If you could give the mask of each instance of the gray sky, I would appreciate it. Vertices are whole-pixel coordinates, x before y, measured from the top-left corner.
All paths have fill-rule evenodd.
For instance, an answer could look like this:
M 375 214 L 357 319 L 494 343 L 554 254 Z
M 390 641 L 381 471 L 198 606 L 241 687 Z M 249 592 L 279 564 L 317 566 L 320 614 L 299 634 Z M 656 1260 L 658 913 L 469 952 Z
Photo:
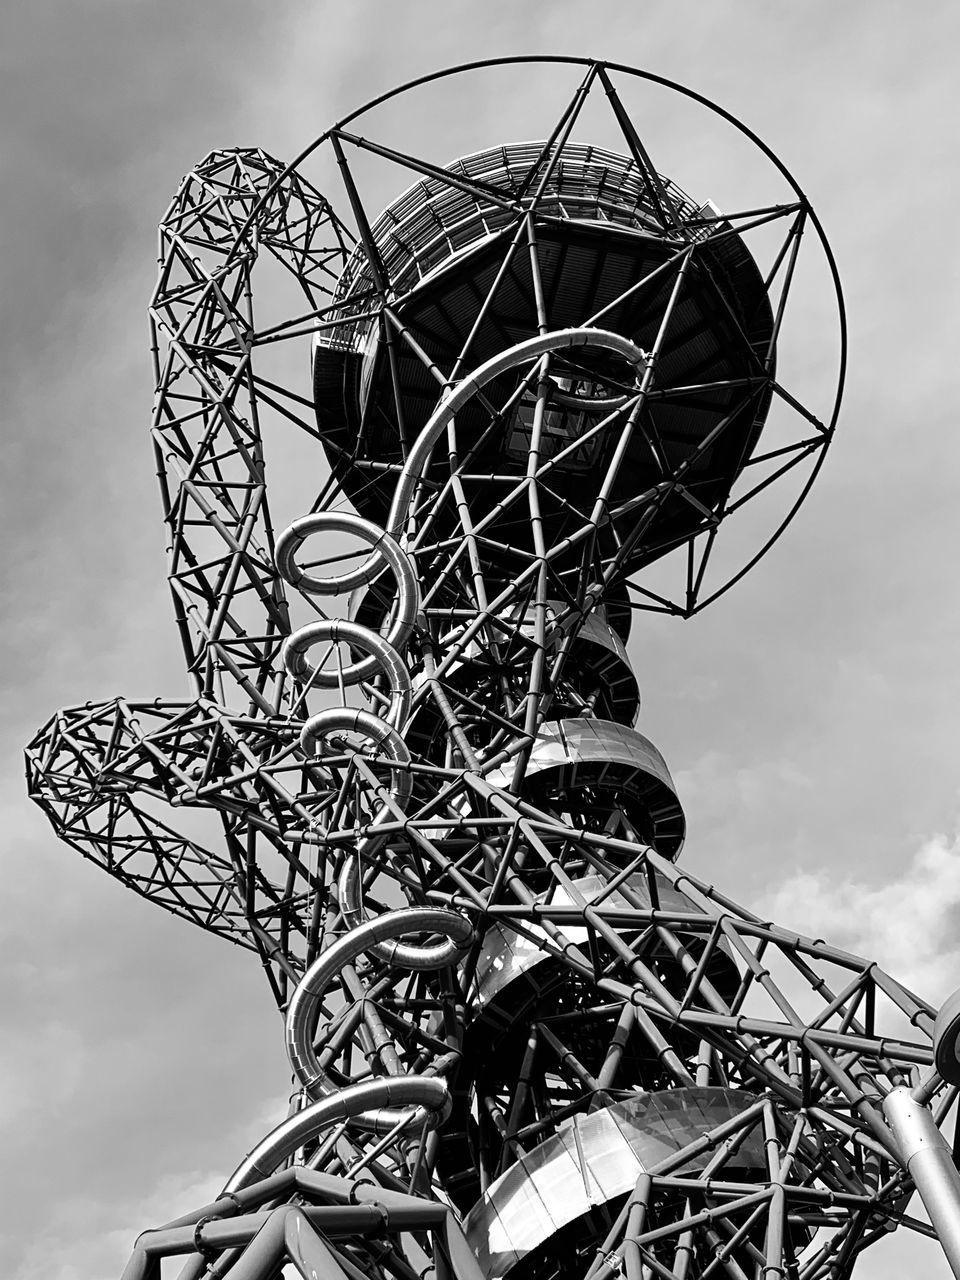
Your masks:
M 780 546 L 741 586 L 691 623 L 657 619 L 636 628 L 632 651 L 646 699 L 641 727 L 667 755 L 688 812 L 687 864 L 790 923 L 869 953 L 935 1000 L 960 982 L 960 752 L 960 600 L 954 584 L 960 440 L 953 417 L 960 290 L 952 242 L 960 194 L 955 138 L 960 10 L 955 4 L 795 4 L 524 0 L 254 4 L 245 0 L 37 0 L 7 7 L 0 33 L 0 304 L 3 429 L 2 824 L 0 1116 L 0 1273 L 15 1280 L 92 1280 L 119 1274 L 136 1231 L 207 1198 L 254 1140 L 283 1114 L 288 1083 L 280 1026 L 255 961 L 133 897 L 57 842 L 23 797 L 21 746 L 58 705 L 92 698 L 182 696 L 186 688 L 165 589 L 162 534 L 147 435 L 151 392 L 145 311 L 155 269 L 155 227 L 184 170 L 212 147 L 255 144 L 288 158 L 335 117 L 396 81 L 466 58 L 533 52 L 588 54 L 631 62 L 688 83 L 738 113 L 783 156 L 820 212 L 840 264 L 851 321 L 851 373 L 840 433 L 811 499 Z M 447 105 L 485 113 L 494 142 L 517 138 L 516 100 Z M 895 1276 L 916 1246 L 912 1240 L 863 1265 L 875 1277 Z M 930 1280 L 949 1274 L 943 1264 L 917 1251 Z

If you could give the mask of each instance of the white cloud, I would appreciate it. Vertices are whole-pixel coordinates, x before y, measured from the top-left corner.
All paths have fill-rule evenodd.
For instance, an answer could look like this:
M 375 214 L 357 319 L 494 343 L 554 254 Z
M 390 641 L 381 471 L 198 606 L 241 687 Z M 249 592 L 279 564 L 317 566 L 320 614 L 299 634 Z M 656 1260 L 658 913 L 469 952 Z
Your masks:
M 687 806 L 695 808 L 701 816 L 712 816 L 719 812 L 734 813 L 741 819 L 748 813 L 767 810 L 777 803 L 808 791 L 814 782 L 793 758 L 770 758 L 747 765 L 738 765 L 729 753 L 710 748 L 701 755 L 692 768 L 677 770 L 675 774 L 678 790 Z
M 42 1231 L 24 1248 L 10 1280 L 89 1280 L 120 1275 L 140 1234 L 190 1212 L 216 1198 L 229 1170 L 186 1169 L 161 1175 L 146 1191 L 132 1187 L 128 1193 L 105 1198 L 97 1186 L 69 1191 L 56 1200 L 45 1217 Z M 223 1135 L 224 1145 L 236 1160 L 283 1119 L 282 1098 L 259 1102 L 252 1120 L 239 1124 Z
M 877 886 L 866 877 L 839 876 L 829 869 L 794 873 L 766 894 L 759 905 L 761 913 L 804 933 L 823 938 L 835 945 L 874 959 L 895 978 L 931 1002 L 938 1003 L 960 984 L 960 934 L 956 928 L 960 913 L 960 831 L 951 837 L 939 833 L 928 840 L 911 856 L 898 877 Z
M 56 1098 L 59 1105 L 68 1105 L 76 1093 L 83 1069 L 85 1046 L 79 1029 L 59 1020 L 37 1026 L 33 1038 L 16 1037 L 14 1045 L 8 1042 L 0 1052 L 0 1131 L 14 1124 L 26 1113 L 37 1111 L 51 1098 Z M 19 975 L 15 972 L 13 976 L 15 982 Z

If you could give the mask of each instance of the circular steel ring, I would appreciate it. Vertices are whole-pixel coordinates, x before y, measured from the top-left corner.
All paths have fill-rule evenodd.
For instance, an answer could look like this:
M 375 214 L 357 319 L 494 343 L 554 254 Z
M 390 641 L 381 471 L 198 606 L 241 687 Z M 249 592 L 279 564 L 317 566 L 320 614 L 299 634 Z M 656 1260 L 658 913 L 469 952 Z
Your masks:
M 385 530 L 355 514 L 343 512 L 320 512 L 302 517 L 292 523 L 278 538 L 275 549 L 275 561 L 278 571 L 287 582 L 308 594 L 338 595 L 369 583 L 387 566 L 392 570 L 397 583 L 397 598 L 385 639 L 398 651 L 404 650 L 420 605 L 419 582 L 409 558 Z M 373 548 L 372 554 L 355 569 L 343 574 L 320 578 L 305 573 L 296 562 L 296 555 L 306 538 L 318 532 L 340 532 L 354 534 Z
M 409 714 L 412 692 L 410 675 L 399 653 L 387 639 L 357 623 L 342 618 L 309 623 L 286 638 L 281 650 L 281 661 L 291 675 L 298 680 L 324 688 L 336 688 L 342 684 L 353 685 L 381 674 L 387 679 L 391 697 L 390 712 L 383 718 L 394 728 L 405 722 Z M 343 641 L 370 655 L 339 670 L 321 670 L 305 659 L 308 650 L 321 643 L 335 643 Z
M 356 732 L 368 737 L 395 765 L 406 766 L 411 763 L 411 755 L 405 742 L 392 726 L 371 713 L 360 709 L 341 707 L 324 710 L 309 718 L 302 727 L 299 744 L 306 755 L 313 756 L 319 743 L 331 733 Z M 390 797 L 402 807 L 409 798 L 413 782 L 410 773 L 405 768 L 392 771 L 394 782 Z

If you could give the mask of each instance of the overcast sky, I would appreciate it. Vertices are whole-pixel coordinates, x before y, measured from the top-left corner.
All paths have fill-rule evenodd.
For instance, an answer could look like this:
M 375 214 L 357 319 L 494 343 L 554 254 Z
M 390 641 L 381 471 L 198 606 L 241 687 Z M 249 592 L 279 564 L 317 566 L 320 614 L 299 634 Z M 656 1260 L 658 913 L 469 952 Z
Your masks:
M 155 269 L 155 227 L 184 170 L 211 148 L 254 144 L 288 158 L 333 119 L 395 82 L 467 58 L 534 52 L 587 54 L 631 62 L 690 84 L 739 114 L 786 159 L 821 215 L 840 263 L 852 325 L 850 383 L 837 440 L 809 503 L 777 550 L 737 589 L 692 622 L 654 620 L 636 628 L 632 651 L 645 696 L 641 728 L 665 751 L 688 811 L 687 864 L 791 924 L 869 953 L 935 1000 L 960 983 L 960 687 L 956 574 L 960 437 L 955 419 L 959 293 L 954 231 L 960 199 L 956 144 L 958 5 L 869 3 L 564 3 L 559 0 L 298 3 L 237 0 L 38 0 L 8 7 L 0 24 L 0 318 L 3 406 L 2 841 L 0 1039 L 0 1274 L 13 1280 L 92 1280 L 119 1275 L 136 1231 L 208 1198 L 254 1140 L 282 1116 L 288 1087 L 280 1026 L 255 961 L 140 901 L 58 843 L 23 797 L 21 746 L 58 705 L 92 698 L 182 696 L 186 688 L 163 577 L 163 538 L 147 435 L 151 392 L 145 311 Z M 447 98 L 446 110 L 485 112 L 493 143 L 526 136 L 516 99 L 476 103 Z M 862 1266 L 876 1278 L 900 1275 L 913 1240 Z M 945 1265 L 921 1253 L 927 1277 L 947 1276 Z

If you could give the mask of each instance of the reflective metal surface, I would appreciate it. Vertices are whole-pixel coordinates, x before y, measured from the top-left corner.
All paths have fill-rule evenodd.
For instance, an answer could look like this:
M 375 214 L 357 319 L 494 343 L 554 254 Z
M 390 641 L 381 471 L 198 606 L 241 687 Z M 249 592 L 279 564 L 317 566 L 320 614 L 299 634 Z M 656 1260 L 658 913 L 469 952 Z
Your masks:
M 883 1101 L 883 1109 L 899 1148 L 901 1157 L 911 1176 L 955 1277 L 960 1280 L 960 1177 L 950 1148 L 928 1109 L 913 1098 L 909 1089 L 901 1086 L 890 1091 Z
M 565 669 L 565 676 L 579 686 L 595 715 L 628 725 L 632 725 L 640 709 L 640 689 L 623 641 L 607 620 L 606 612 L 601 605 L 585 617 L 575 615 L 557 626 L 561 639 L 568 631 L 576 630 L 569 648 L 569 660 Z M 568 611 L 559 601 L 549 601 L 547 610 L 548 628 Z M 533 638 L 534 622 L 529 610 L 518 626 L 521 633 Z
M 523 935 L 505 924 L 495 922 L 487 929 L 471 986 L 470 1012 L 474 1018 L 480 1017 L 511 982 L 549 959 L 556 952 L 537 945 L 535 938 L 547 943 L 547 933 L 538 925 L 526 925 Z M 588 903 L 601 900 L 606 911 L 637 912 L 637 907 L 620 891 L 608 892 L 606 883 L 600 876 L 586 876 L 572 881 L 575 888 Z M 694 903 L 662 875 L 655 878 L 659 906 L 664 912 L 696 913 L 697 909 Z M 638 872 L 625 881 L 630 895 L 648 909 L 651 905 L 650 885 L 646 875 Z M 558 927 L 566 940 L 581 945 L 588 941 L 588 929 L 577 925 L 561 923 Z M 556 906 L 569 905 L 574 901 L 563 886 L 557 886 L 540 899 Z M 725 959 L 734 978 L 736 971 L 728 943 L 718 947 L 718 957 Z M 642 927 L 634 923 L 616 925 L 625 935 Z M 675 925 L 679 934 L 683 926 Z
M 578 807 L 578 801 L 591 805 L 594 796 L 602 794 L 608 807 L 611 796 L 646 832 L 658 852 L 674 859 L 679 853 L 685 833 L 685 817 L 664 757 L 646 737 L 628 726 L 593 718 L 576 718 L 542 724 L 526 770 L 525 791 L 535 803 L 544 804 L 565 813 Z M 508 785 L 512 774 L 506 768 L 489 775 L 489 781 L 502 786 Z
M 469 1213 L 463 1226 L 487 1280 L 496 1280 L 508 1274 L 518 1262 L 575 1219 L 632 1191 L 639 1176 L 711 1129 L 747 1109 L 756 1101 L 750 1094 L 722 1088 L 693 1088 L 643 1095 L 587 1115 L 577 1115 L 553 1137 L 528 1156 L 524 1156 L 489 1188 L 484 1197 Z M 731 1160 L 731 1168 L 764 1171 L 765 1163 L 760 1140 L 751 1133 Z M 701 1169 L 709 1157 L 703 1154 L 678 1167 L 677 1173 Z

